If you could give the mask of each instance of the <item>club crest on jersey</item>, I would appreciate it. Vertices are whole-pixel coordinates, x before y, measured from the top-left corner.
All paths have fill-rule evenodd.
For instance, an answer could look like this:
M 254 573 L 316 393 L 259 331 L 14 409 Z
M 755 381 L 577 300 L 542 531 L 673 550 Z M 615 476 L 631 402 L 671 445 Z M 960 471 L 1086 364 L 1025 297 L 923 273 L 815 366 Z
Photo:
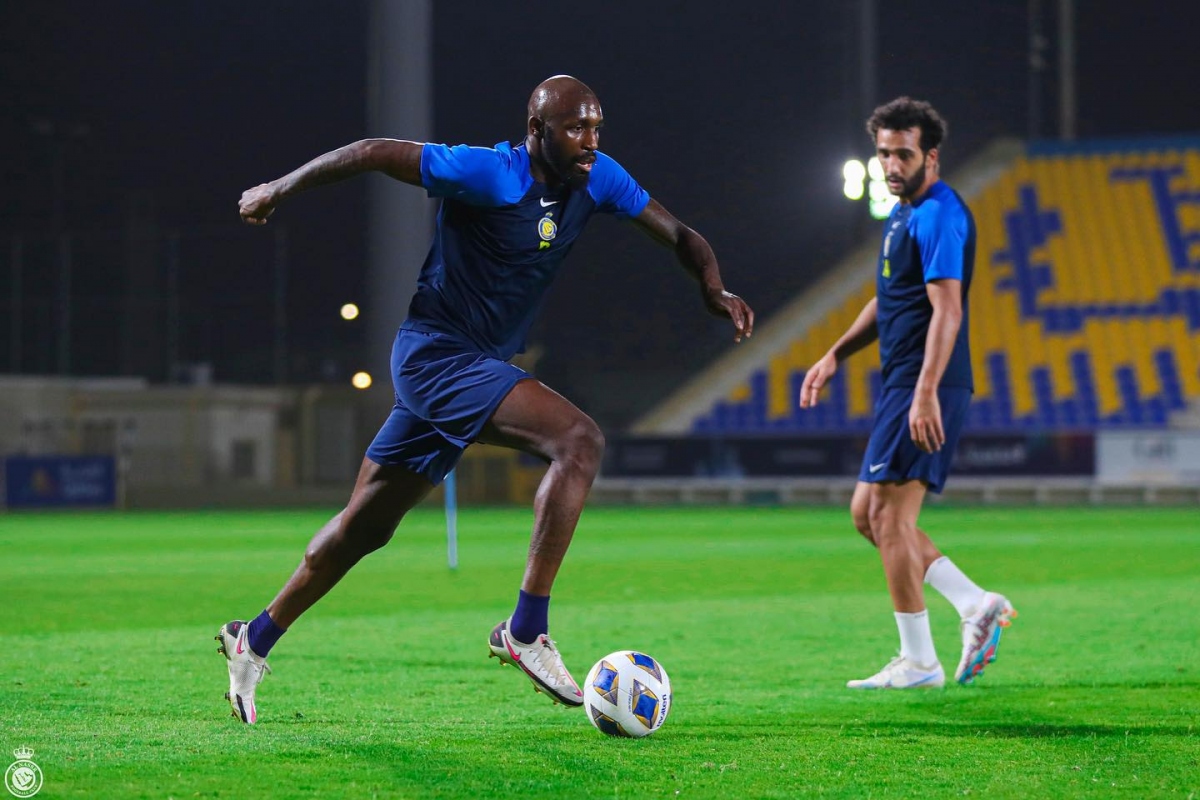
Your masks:
M 900 222 L 896 221 L 891 223 L 883 244 L 883 262 L 882 277 L 889 280 L 891 276 L 890 263 L 890 252 L 893 235 L 899 226 Z
M 546 216 L 540 219 L 538 223 L 538 233 L 541 240 L 538 250 L 549 249 L 551 241 L 557 236 L 557 225 L 551 218 L 551 214 L 549 211 Z

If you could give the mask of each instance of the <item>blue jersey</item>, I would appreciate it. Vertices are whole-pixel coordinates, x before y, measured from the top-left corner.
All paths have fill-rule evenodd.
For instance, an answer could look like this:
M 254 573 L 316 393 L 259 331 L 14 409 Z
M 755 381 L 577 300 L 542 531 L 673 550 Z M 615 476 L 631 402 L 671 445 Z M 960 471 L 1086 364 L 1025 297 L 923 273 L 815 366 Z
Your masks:
M 500 143 L 493 148 L 424 144 L 421 160 L 421 181 L 430 196 L 442 198 L 432 245 L 419 275 L 417 289 L 402 328 L 449 335 L 473 345 L 485 354 L 505 361 L 523 349 L 526 336 L 548 286 L 592 214 L 603 211 L 624 218 L 637 216 L 650 201 L 647 194 L 616 161 L 598 152 L 585 188 L 574 189 L 564 184 L 553 188 L 533 180 L 527 148 Z
M 885 225 L 877 275 L 877 312 L 883 387 L 912 387 L 916 385 L 924 360 L 926 341 L 933 310 L 926 291 L 926 283 L 938 279 L 956 279 L 962 282 L 962 319 L 952 353 L 939 386 L 974 389 L 969 350 L 967 298 L 973 272 L 976 242 L 976 231 L 972 214 L 960 196 L 940 180 L 913 204 L 897 204 Z

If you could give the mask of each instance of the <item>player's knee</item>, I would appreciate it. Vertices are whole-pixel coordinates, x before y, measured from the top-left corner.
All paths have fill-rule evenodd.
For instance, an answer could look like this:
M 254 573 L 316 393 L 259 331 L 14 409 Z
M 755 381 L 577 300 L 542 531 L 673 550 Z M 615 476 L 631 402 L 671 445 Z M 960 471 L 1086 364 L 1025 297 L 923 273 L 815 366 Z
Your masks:
M 871 526 L 870 518 L 866 508 L 853 505 L 851 507 L 851 515 L 854 526 L 859 533 L 869 541 L 873 543 L 875 541 Z
M 385 546 L 392 537 L 397 525 L 367 520 L 357 515 L 347 514 L 342 517 L 337 528 L 329 535 L 311 543 L 305 553 L 305 561 L 310 567 L 318 569 L 330 563 L 343 567 L 352 565 L 368 554 Z
M 594 421 L 586 416 L 571 426 L 560 447 L 560 460 L 574 468 L 594 475 L 598 470 L 604 454 L 605 442 L 603 434 Z
M 867 522 L 872 533 L 873 541 L 878 545 L 888 541 L 911 538 L 916 534 L 915 520 L 908 519 L 896 506 L 889 504 L 876 504 L 872 503 L 867 516 Z

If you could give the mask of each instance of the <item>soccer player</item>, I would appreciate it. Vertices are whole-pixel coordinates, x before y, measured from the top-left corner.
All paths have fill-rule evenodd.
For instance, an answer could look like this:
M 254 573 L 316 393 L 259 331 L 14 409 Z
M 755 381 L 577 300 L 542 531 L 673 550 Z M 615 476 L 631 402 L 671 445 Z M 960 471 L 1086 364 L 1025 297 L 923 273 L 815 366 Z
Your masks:
M 806 374 L 800 391 L 800 406 L 810 408 L 844 359 L 879 339 L 883 386 L 875 407 L 873 428 L 850 505 L 856 529 L 880 551 L 901 640 L 900 654 L 872 677 L 847 682 L 851 689 L 941 687 L 946 679 L 933 645 L 922 585 L 922 579 L 946 597 L 960 613 L 963 648 L 954 679 L 969 684 L 994 657 L 1001 631 L 1016 613 L 1006 597 L 980 588 L 940 551 L 916 523 L 927 491 L 941 493 L 974 387 L 969 352 L 967 301 L 975 256 L 975 225 L 971 213 L 959 195 L 939 179 L 939 147 L 947 131 L 944 121 L 929 103 L 902 97 L 876 109 L 866 124 L 891 192 L 900 198 L 885 225 L 877 270 L 877 292 L 847 331 Z
M 521 669 L 539 691 L 568 706 L 581 706 L 583 696 L 547 633 L 551 589 L 601 461 L 604 440 L 595 422 L 564 398 L 507 361 L 522 348 L 537 307 L 562 262 L 593 213 L 614 213 L 673 251 L 683 268 L 697 281 L 707 311 L 733 321 L 736 342 L 752 334 L 754 313 L 742 299 L 725 290 L 714 253 L 704 238 L 669 214 L 615 161 L 598 150 L 603 116 L 597 97 L 583 82 L 560 74 L 536 86 L 528 103 L 527 131 L 523 143 L 486 148 L 383 139 L 362 140 L 320 156 L 280 179 L 246 190 L 240 200 L 240 217 L 249 224 L 263 225 L 281 201 L 307 189 L 376 170 L 442 199 L 433 240 L 406 317 L 395 339 L 391 362 L 396 404 L 367 451 L 347 506 L 315 534 L 294 574 L 256 620 L 227 622 L 216 636 L 228 661 L 232 714 L 247 724 L 256 722 L 255 693 L 276 640 L 362 558 L 387 543 L 404 515 L 440 483 L 473 441 L 508 447 L 540 457 L 550 465 L 534 500 L 534 521 L 525 573 L 513 613 L 490 632 L 491 654 Z

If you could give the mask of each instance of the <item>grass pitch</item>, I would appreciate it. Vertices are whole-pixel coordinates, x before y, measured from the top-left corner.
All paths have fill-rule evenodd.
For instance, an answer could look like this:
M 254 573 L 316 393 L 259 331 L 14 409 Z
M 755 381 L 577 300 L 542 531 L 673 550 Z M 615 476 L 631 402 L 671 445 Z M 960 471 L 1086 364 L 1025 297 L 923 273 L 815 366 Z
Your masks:
M 998 660 L 972 688 L 874 694 L 845 690 L 844 680 L 872 673 L 894 654 L 897 636 L 878 558 L 851 528 L 845 510 L 792 508 L 588 509 L 555 589 L 550 624 L 565 659 L 579 680 L 597 658 L 617 649 L 639 648 L 659 658 L 671 676 L 676 700 L 664 729 L 645 740 L 610 740 L 592 729 L 581 710 L 554 707 L 517 672 L 486 658 L 486 634 L 511 611 L 522 571 L 532 513 L 524 510 L 465 510 L 460 517 L 460 569 L 447 571 L 442 514 L 424 510 L 411 514 L 388 547 L 368 558 L 280 641 L 258 695 L 260 724 L 247 728 L 228 716 L 226 668 L 211 637 L 226 619 L 254 617 L 288 576 L 326 512 L 0 515 L 0 757 L 25 744 L 44 773 L 43 798 L 477 798 L 503 796 L 572 798 L 1195 797 L 1200 795 L 1200 513 L 1195 509 L 934 509 L 923 514 L 922 525 L 974 579 L 1011 597 L 1021 616 L 1003 637 Z M 948 672 L 958 658 L 957 618 L 949 604 L 929 591 L 935 639 Z

